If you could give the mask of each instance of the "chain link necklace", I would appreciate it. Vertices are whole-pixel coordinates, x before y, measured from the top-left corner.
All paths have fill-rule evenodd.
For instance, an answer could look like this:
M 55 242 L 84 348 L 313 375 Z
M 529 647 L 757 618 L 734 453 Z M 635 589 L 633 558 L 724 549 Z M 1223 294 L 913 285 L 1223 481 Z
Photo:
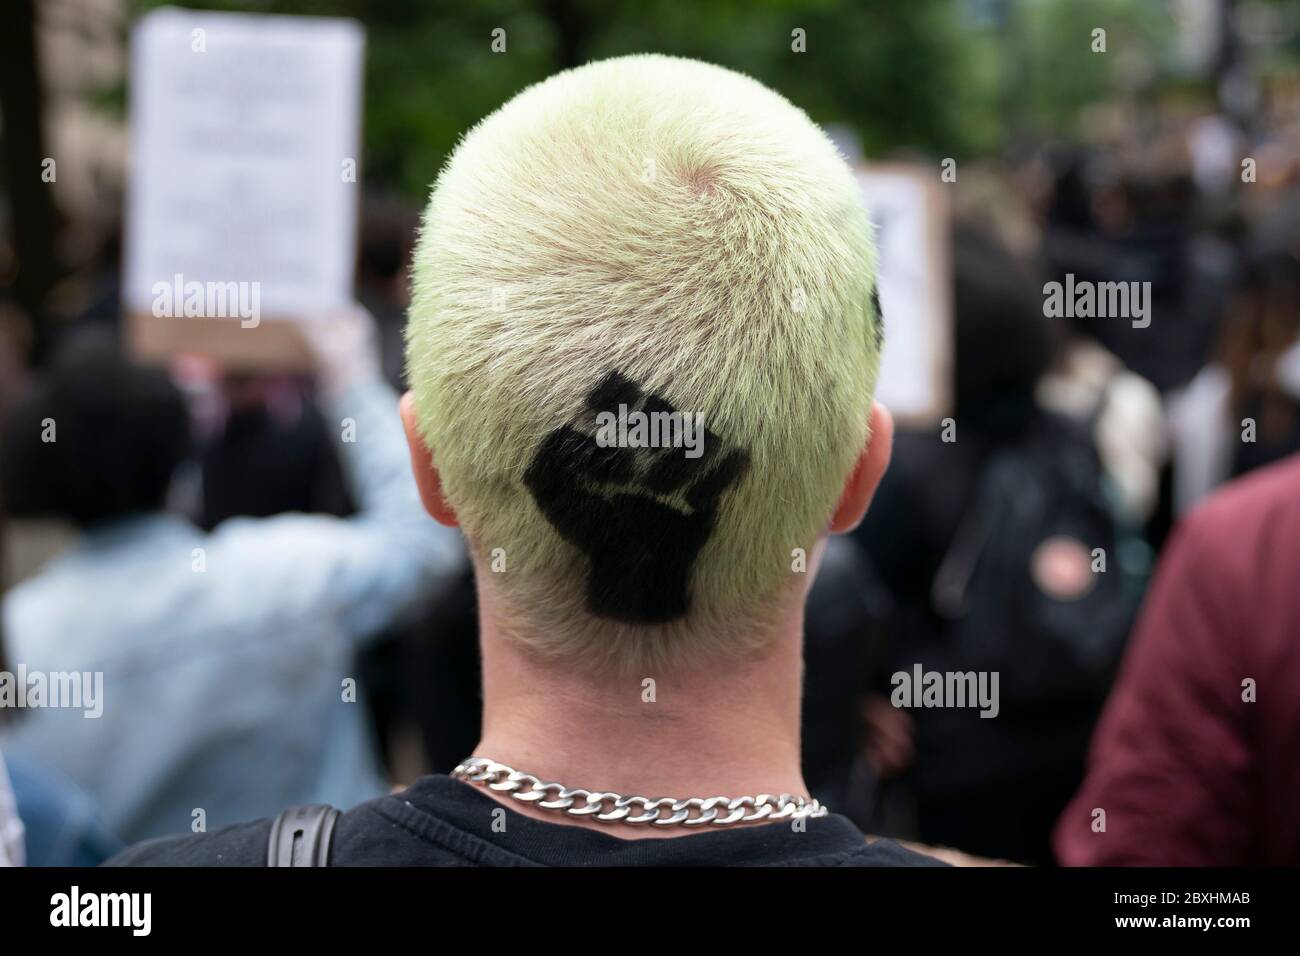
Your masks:
M 816 800 L 790 794 L 678 799 L 670 797 L 654 798 L 566 787 L 558 783 L 541 781 L 538 777 L 486 758 L 470 757 L 448 774 L 454 779 L 484 786 L 536 807 L 602 822 L 667 827 L 729 826 L 733 824 L 824 817 L 829 811 Z

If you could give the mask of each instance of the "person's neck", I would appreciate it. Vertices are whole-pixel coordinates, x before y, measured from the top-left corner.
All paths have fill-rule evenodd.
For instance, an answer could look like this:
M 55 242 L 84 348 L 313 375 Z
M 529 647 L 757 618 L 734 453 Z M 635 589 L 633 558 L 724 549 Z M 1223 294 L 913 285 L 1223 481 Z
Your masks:
M 680 798 L 788 793 L 807 796 L 800 766 L 800 700 L 802 673 L 802 607 L 792 611 L 761 658 L 689 672 L 655 677 L 652 701 L 642 678 L 591 677 L 534 658 L 500 633 L 490 608 L 480 607 L 484 686 L 483 731 L 474 753 L 563 786 L 655 798 L 667 796 Z M 682 835 L 682 828 L 619 827 L 550 812 L 484 789 L 510 808 L 536 819 L 593 827 L 623 837 Z

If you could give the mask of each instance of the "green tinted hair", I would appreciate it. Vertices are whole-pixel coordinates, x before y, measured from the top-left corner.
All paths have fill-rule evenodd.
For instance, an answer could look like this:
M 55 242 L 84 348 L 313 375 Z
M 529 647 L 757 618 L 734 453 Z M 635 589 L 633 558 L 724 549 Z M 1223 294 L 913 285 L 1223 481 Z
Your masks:
M 525 90 L 477 125 L 461 142 L 434 186 L 414 258 L 406 359 L 420 427 L 478 563 L 480 588 L 490 588 L 505 630 L 543 656 L 638 674 L 760 649 L 800 575 L 793 571 L 795 548 L 810 552 L 827 525 L 866 438 L 880 345 L 879 318 L 872 307 L 876 253 L 855 177 L 828 138 L 799 108 L 749 77 L 698 61 L 644 54 L 608 60 L 563 72 Z M 712 447 L 698 462 L 658 471 L 649 452 L 598 453 L 573 438 L 594 432 L 593 391 L 630 382 L 628 394 L 702 417 Z M 691 550 L 674 537 L 706 510 L 708 528 L 687 569 L 685 607 L 657 605 L 657 596 Z M 619 560 L 616 594 L 593 598 L 593 574 Z

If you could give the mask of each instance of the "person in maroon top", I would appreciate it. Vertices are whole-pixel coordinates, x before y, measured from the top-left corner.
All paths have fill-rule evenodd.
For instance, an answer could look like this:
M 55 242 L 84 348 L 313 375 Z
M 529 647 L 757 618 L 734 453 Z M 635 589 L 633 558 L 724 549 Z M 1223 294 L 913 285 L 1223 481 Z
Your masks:
M 1176 531 L 1159 568 L 1117 682 L 1094 737 L 1085 782 L 1056 825 L 1053 844 L 1058 860 L 1065 865 L 1273 865 L 1300 863 L 1300 456 L 1293 456 L 1226 486 L 1190 515 Z

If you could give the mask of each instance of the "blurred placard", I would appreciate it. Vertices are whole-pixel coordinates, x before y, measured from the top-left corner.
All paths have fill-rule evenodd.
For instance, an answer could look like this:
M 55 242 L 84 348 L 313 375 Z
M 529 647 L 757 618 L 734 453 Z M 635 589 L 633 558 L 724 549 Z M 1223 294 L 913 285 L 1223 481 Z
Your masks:
M 880 301 L 885 323 L 885 347 L 876 395 L 901 424 L 929 426 L 950 413 L 952 390 L 952 358 L 951 273 L 949 253 L 949 211 L 937 169 L 898 164 L 870 164 L 857 171 L 863 201 L 876 228 Z
M 306 360 L 293 323 L 350 301 L 355 260 L 359 134 L 364 32 L 351 20 L 219 13 L 162 8 L 143 17 L 133 28 L 130 83 L 131 165 L 126 233 L 125 301 L 135 351 L 154 356 L 186 351 L 209 353 L 233 365 L 294 368 Z

